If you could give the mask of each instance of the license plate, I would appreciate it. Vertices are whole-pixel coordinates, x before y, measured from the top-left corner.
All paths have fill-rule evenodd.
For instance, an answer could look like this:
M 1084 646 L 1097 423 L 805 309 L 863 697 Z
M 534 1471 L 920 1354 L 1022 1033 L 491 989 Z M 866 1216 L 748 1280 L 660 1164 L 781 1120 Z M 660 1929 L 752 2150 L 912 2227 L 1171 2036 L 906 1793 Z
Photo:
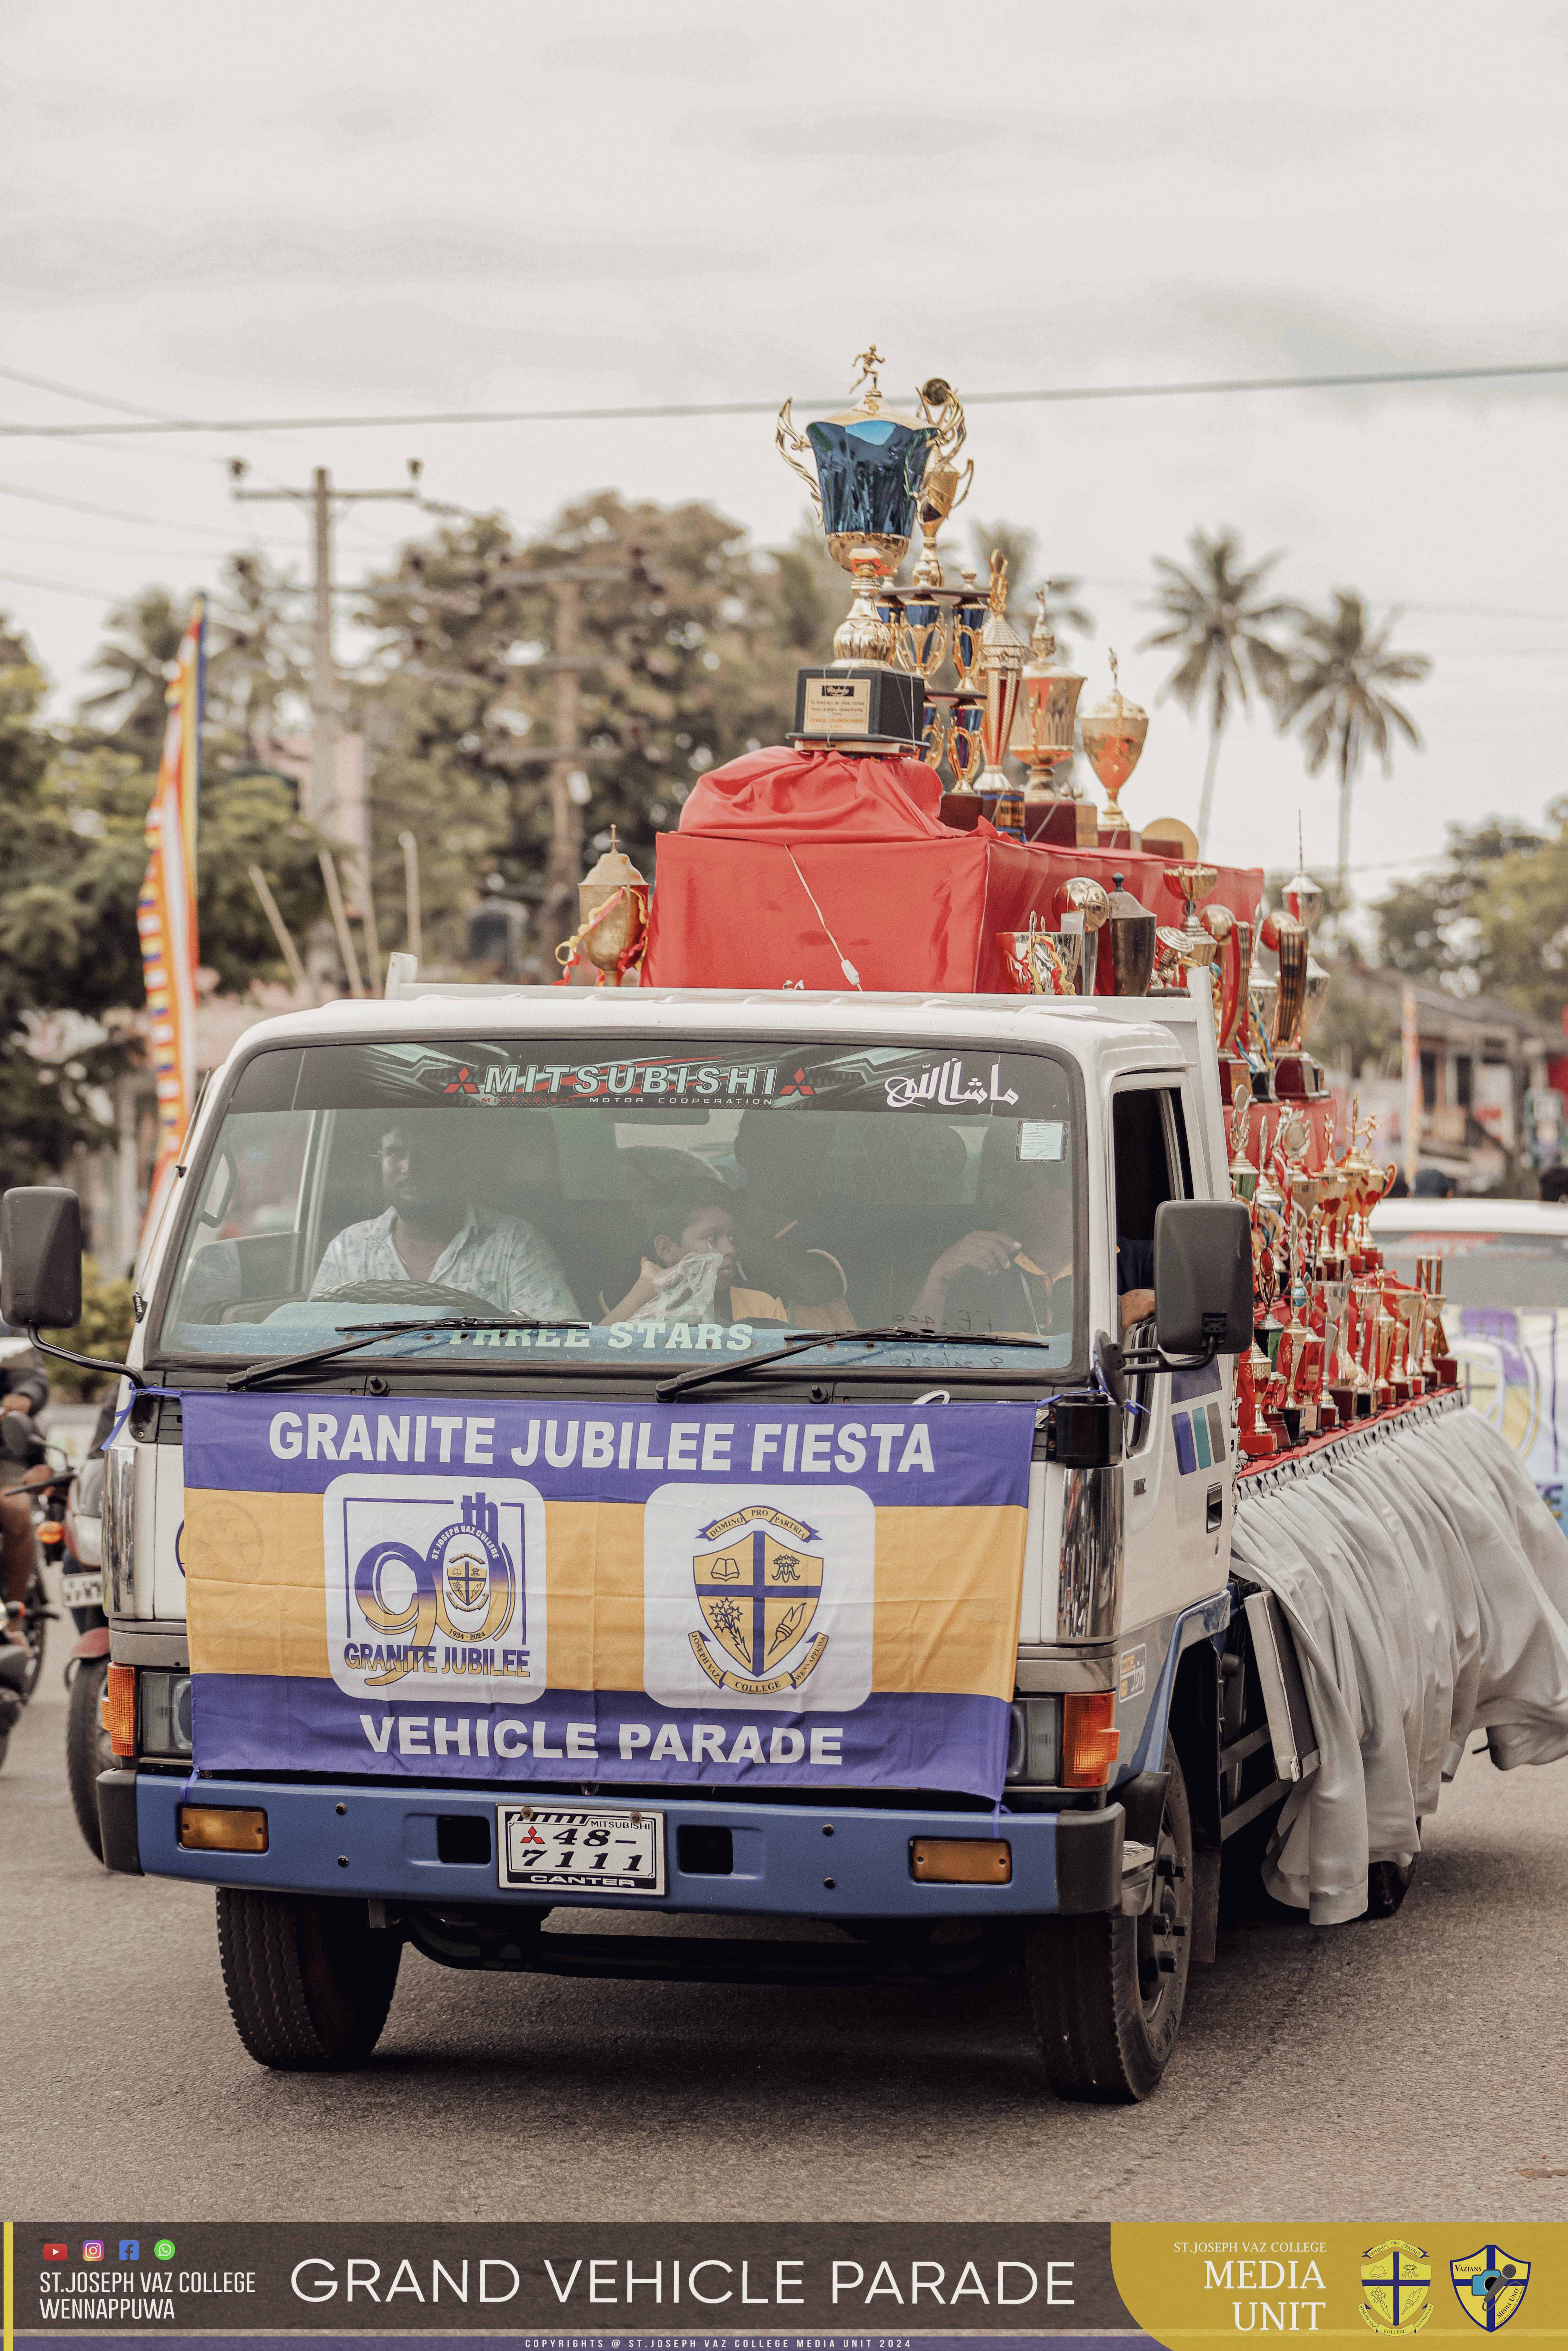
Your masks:
M 556 1891 L 603 1890 L 624 1895 L 663 1896 L 665 1889 L 664 1814 L 643 1808 L 587 1808 L 537 1802 L 497 1806 L 499 1885 L 505 1888 L 543 1887 Z
M 102 1605 L 102 1579 L 100 1571 L 88 1573 L 67 1573 L 62 1576 L 61 1584 L 63 1604 L 72 1608 Z

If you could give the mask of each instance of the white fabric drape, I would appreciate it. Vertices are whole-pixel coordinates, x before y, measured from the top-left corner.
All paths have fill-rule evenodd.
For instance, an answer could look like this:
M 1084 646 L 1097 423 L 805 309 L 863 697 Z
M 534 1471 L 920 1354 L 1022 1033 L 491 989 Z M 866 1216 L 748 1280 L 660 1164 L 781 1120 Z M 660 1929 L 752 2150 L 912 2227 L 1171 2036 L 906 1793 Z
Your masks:
M 1263 1873 L 1275 1897 L 1308 1909 L 1313 1924 L 1343 1923 L 1364 1910 L 1369 1862 L 1410 1859 L 1420 1848 L 1419 1821 L 1435 1812 L 1442 1781 L 1453 1776 L 1472 1729 L 1485 1728 L 1494 1762 L 1506 1769 L 1568 1755 L 1568 1542 L 1513 1451 L 1469 1408 L 1449 1408 L 1360 1436 L 1310 1474 L 1239 1491 L 1233 1539 L 1233 1569 L 1278 1597 L 1294 1638 L 1318 1738 L 1321 1765 L 1287 1798 Z

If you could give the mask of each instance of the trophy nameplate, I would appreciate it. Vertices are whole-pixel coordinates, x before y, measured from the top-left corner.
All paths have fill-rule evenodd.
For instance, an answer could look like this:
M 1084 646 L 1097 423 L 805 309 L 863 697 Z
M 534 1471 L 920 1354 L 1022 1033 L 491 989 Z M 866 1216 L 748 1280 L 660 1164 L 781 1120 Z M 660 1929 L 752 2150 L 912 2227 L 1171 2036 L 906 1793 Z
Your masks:
M 924 729 L 925 684 L 918 676 L 873 665 L 851 668 L 803 668 L 797 673 L 795 726 L 786 739 L 796 745 L 854 743 L 884 751 L 907 750 L 920 745 Z

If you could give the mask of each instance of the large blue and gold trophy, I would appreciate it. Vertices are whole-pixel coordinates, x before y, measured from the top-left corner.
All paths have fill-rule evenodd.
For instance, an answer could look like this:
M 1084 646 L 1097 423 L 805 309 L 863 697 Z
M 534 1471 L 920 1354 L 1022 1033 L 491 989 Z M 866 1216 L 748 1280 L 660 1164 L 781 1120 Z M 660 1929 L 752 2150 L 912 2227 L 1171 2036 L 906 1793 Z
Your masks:
M 893 584 L 919 518 L 930 549 L 935 535 L 920 507 L 926 478 L 955 447 L 949 405 L 956 411 L 959 439 L 963 417 L 946 383 L 934 380 L 921 393 L 919 418 L 910 421 L 883 411 L 876 370 L 882 358 L 873 347 L 860 355 L 851 409 L 796 430 L 787 400 L 778 418 L 777 446 L 810 491 L 832 556 L 855 582 L 850 611 L 835 633 L 833 664 L 799 671 L 793 742 L 870 752 L 919 751 L 925 737 L 925 682 L 946 650 L 946 618 L 936 607 L 919 624 L 925 632 L 918 665 L 912 658 L 916 622 Z M 928 394 L 943 396 L 934 414 Z M 801 460 L 814 458 L 814 475 Z

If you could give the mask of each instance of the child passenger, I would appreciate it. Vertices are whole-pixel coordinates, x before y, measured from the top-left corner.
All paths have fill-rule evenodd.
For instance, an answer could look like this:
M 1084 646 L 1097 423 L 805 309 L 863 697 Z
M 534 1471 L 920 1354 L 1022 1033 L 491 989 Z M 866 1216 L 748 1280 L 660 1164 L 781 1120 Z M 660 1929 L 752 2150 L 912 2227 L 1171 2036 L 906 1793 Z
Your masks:
M 666 1328 L 674 1324 L 789 1322 L 789 1311 L 779 1298 L 744 1285 L 736 1256 L 734 1215 L 722 1198 L 656 1199 L 649 1213 L 645 1228 L 651 1252 L 643 1257 L 640 1277 L 619 1303 L 606 1312 L 607 1322 L 637 1322 Z

